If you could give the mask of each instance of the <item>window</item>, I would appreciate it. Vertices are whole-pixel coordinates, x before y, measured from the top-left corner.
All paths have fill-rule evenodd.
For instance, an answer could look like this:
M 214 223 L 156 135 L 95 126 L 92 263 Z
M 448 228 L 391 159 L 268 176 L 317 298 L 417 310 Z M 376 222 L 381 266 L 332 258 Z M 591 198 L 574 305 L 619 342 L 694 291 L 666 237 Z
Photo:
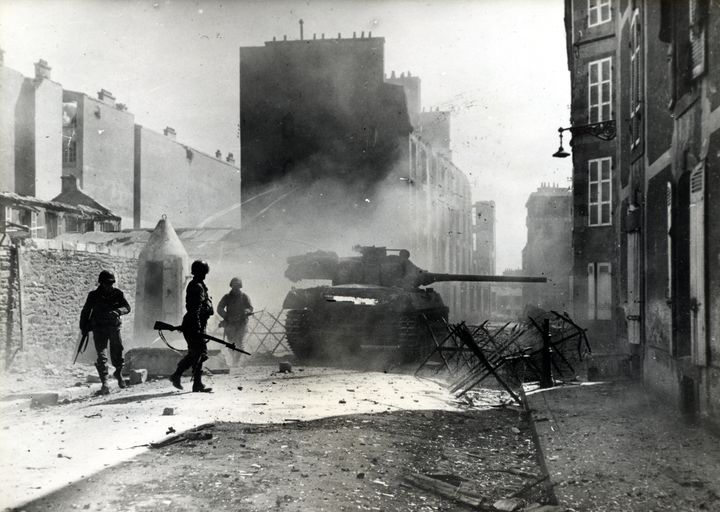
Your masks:
M 691 75 L 693 80 L 704 74 L 705 68 L 705 41 L 706 37 L 705 20 L 705 12 L 706 6 L 704 0 L 689 0 L 689 34 Z
M 631 136 L 631 149 L 639 145 L 641 139 L 642 123 L 641 106 L 642 108 L 642 86 L 641 43 L 641 26 L 639 12 L 637 8 L 633 15 L 631 25 L 631 56 L 630 54 L 631 66 L 630 80 L 631 86 L 630 96 Z
M 589 160 L 588 164 L 589 178 L 589 226 L 604 226 L 611 225 L 611 213 L 612 191 L 611 167 L 612 159 L 609 157 L 605 158 Z
M 607 22 L 611 20 L 611 0 L 588 0 L 588 26 L 592 27 Z
M 63 145 L 63 164 L 72 164 L 76 163 L 77 151 L 76 144 L 76 140 L 68 139 Z
M 472 233 L 472 247 L 473 251 L 477 251 L 477 235 L 476 233 Z
M 611 96 L 612 92 L 611 77 L 612 73 L 611 66 L 612 58 L 607 58 L 596 61 L 589 62 L 588 84 L 589 88 L 589 110 L 588 114 L 589 118 L 589 123 L 594 123 L 611 120 Z
M 590 263 L 588 266 L 588 320 L 610 320 L 612 316 L 612 296 L 611 267 L 610 263 Z

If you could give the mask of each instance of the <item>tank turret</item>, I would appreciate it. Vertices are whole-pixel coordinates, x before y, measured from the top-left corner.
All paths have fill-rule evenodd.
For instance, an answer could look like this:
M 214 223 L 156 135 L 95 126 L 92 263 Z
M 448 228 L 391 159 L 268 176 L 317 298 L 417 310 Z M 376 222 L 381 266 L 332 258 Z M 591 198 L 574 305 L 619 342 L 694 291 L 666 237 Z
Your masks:
M 353 284 L 398 287 L 409 289 L 441 282 L 463 281 L 468 282 L 495 282 L 540 283 L 547 282 L 545 277 L 508 276 L 465 274 L 435 273 L 420 269 L 409 260 L 410 252 L 404 249 L 388 249 L 384 247 L 366 246 L 354 246 L 354 250 L 360 253 L 360 256 L 339 258 L 335 252 L 318 251 L 288 258 L 288 267 L 284 275 L 294 283 L 305 279 L 322 279 L 331 280 L 333 285 Z M 394 251 L 398 254 L 387 254 Z
M 331 285 L 292 289 L 286 297 L 282 307 L 288 311 L 285 324 L 288 341 L 296 356 L 303 358 L 318 356 L 339 360 L 348 355 L 360 355 L 367 351 L 389 351 L 391 360 L 408 361 L 422 356 L 435 345 L 430 330 L 444 325 L 448 318 L 448 309 L 439 294 L 430 288 L 421 288 L 433 283 L 452 281 L 538 283 L 547 281 L 542 277 L 505 276 L 435 273 L 422 270 L 409 260 L 410 254 L 408 250 L 369 246 L 355 246 L 359 256 L 340 257 L 334 252 L 318 251 L 288 258 L 288 267 L 284 275 L 293 282 L 304 280 L 330 280 Z

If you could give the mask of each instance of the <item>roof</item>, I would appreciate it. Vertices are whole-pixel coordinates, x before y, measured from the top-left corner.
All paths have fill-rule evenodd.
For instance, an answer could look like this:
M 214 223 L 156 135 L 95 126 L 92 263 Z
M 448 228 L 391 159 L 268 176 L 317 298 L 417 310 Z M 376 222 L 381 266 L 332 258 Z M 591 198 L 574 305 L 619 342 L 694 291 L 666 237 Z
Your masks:
M 0 192 L 0 203 L 9 206 L 21 207 L 34 210 L 40 208 L 52 211 L 59 211 L 69 213 L 73 213 L 85 217 L 99 218 L 116 220 L 120 220 L 120 217 L 114 215 L 108 210 L 97 203 L 94 203 L 100 208 L 84 204 L 69 204 L 61 201 L 53 200 L 52 201 L 44 200 L 31 196 L 26 196 L 10 192 Z M 57 196 L 56 199 L 62 196 Z

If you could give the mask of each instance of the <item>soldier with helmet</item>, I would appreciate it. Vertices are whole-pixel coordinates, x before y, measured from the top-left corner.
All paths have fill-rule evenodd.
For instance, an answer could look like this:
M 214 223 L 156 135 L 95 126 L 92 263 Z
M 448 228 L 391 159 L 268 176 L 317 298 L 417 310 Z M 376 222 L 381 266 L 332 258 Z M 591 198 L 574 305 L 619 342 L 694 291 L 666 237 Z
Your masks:
M 247 325 L 249 316 L 253 313 L 253 308 L 249 296 L 242 291 L 242 280 L 238 277 L 233 277 L 230 282 L 230 292 L 223 296 L 218 305 L 218 313 L 223 319 L 220 326 L 224 327 L 226 339 L 240 349 L 244 349 L 243 345 L 243 341 L 247 331 Z M 232 351 L 233 361 L 237 365 L 240 352 Z
M 108 369 L 107 362 L 108 358 L 107 354 L 109 342 L 110 358 L 111 362 L 115 369 L 113 375 L 116 379 L 120 388 L 126 387 L 122 372 L 124 362 L 121 329 L 122 321 L 120 317 L 129 313 L 131 308 L 122 291 L 114 287 L 115 277 L 113 273 L 107 270 L 102 270 L 98 278 L 98 287 L 90 292 L 82 309 L 80 320 L 80 328 L 84 336 L 92 330 L 97 356 L 96 366 L 101 383 L 100 394 L 109 394 L 107 383 Z
M 192 279 L 188 284 L 186 290 L 186 313 L 183 318 L 182 325 L 182 332 L 188 346 L 188 353 L 179 361 L 175 373 L 169 377 L 174 387 L 182 390 L 181 377 L 186 370 L 192 368 L 193 381 L 192 392 L 211 392 L 212 388 L 206 387 L 202 382 L 202 364 L 208 358 L 206 345 L 207 341 L 204 337 L 208 320 L 214 313 L 212 301 L 204 281 L 210 269 L 208 263 L 202 260 L 195 260 L 191 266 Z

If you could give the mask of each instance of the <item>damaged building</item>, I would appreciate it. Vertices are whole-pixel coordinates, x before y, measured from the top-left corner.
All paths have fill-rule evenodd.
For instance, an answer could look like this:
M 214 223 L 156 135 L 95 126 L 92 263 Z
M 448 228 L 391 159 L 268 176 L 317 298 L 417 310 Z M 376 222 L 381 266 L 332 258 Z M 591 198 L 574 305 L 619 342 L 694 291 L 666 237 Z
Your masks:
M 720 205 L 710 199 L 720 191 L 720 54 L 715 50 L 720 40 L 720 4 L 703 0 L 647 2 L 603 1 L 585 3 L 566 1 L 567 54 L 572 86 L 573 209 L 574 297 L 576 319 L 588 326 L 596 357 L 606 356 L 605 371 L 639 371 L 648 385 L 674 398 L 686 412 L 720 422 L 717 356 L 720 351 L 720 274 L 717 266 L 720 240 Z

